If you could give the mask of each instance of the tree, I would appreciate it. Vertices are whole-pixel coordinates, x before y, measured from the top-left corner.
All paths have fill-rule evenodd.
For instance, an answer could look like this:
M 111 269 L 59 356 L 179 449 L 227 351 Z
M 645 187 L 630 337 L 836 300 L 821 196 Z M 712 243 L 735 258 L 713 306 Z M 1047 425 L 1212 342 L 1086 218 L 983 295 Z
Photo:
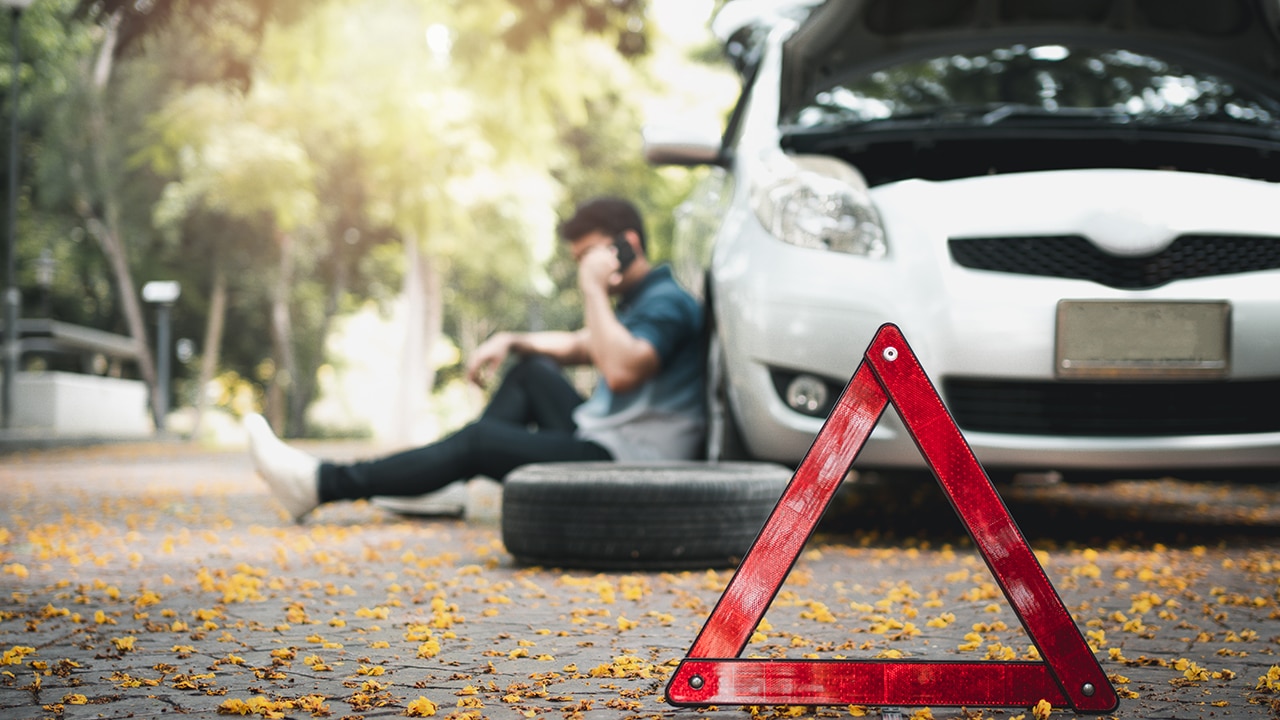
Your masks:
M 117 76 L 118 61 L 128 48 L 139 47 L 145 34 L 139 20 L 148 6 L 158 5 L 160 9 L 147 19 L 153 20 L 181 7 L 199 7 L 210 14 L 234 15 L 235 9 L 255 11 L 241 14 L 240 28 L 248 38 L 263 25 L 268 5 L 278 11 L 285 3 L 257 5 L 241 0 L 207 4 L 194 1 L 188 6 L 182 3 L 138 4 L 62 0 L 41 18 L 63 25 L 65 41 L 44 59 L 55 67 L 62 85 L 52 85 L 60 108 L 50 109 L 53 125 L 40 138 L 58 150 L 42 157 L 41 177 L 43 190 L 51 190 L 44 199 L 54 208 L 69 208 L 101 250 L 112 281 L 117 308 L 135 345 L 139 372 L 150 390 L 153 415 L 160 412 L 155 363 L 135 280 L 138 252 L 131 246 L 148 240 L 149 224 L 136 222 L 139 213 L 126 188 L 135 192 L 151 185 L 147 172 L 129 164 L 133 141 L 142 136 L 139 125 L 164 87 L 148 89 Z M 95 22 L 88 27 L 74 18 L 90 18 Z M 228 72 L 233 75 L 237 65 L 232 54 Z M 121 182 L 130 177 L 142 182 Z
M 35 232 L 22 232 L 18 253 L 29 258 L 47 249 L 63 259 L 60 275 L 67 277 L 67 267 L 85 273 L 88 302 L 71 308 L 72 315 L 100 316 L 103 309 L 121 315 L 137 350 L 139 374 L 149 383 L 156 401 L 154 363 L 146 339 L 146 328 L 123 238 L 130 219 L 122 206 L 120 154 L 110 115 L 113 111 L 104 92 L 113 68 L 111 51 L 116 35 L 112 23 L 93 29 L 66 23 L 70 0 L 55 0 L 30 7 L 22 18 L 28 61 L 36 70 L 27 97 L 25 157 L 35 172 L 25 176 L 31 184 L 25 194 L 34 208 L 53 208 L 50 214 L 27 212 L 20 225 Z M 68 258 L 70 245 L 61 239 L 89 237 L 101 247 L 104 266 Z M 98 273 L 103 268 L 112 291 L 104 294 Z M 126 112 L 122 128 L 138 116 Z M 129 190 L 140 191 L 146 183 L 143 178 Z M 56 182 L 52 166 L 57 161 Z M 76 224 L 84 233 L 72 232 Z
M 284 396 L 299 372 L 294 350 L 290 302 L 297 258 L 296 235 L 314 223 L 318 205 L 314 186 L 315 170 L 309 155 L 297 140 L 292 127 L 274 121 L 287 111 L 276 88 L 262 82 L 254 84 L 246 95 L 230 89 L 201 86 L 179 96 L 154 119 L 167 147 L 176 148 L 178 180 L 170 183 L 157 207 L 158 225 L 172 227 L 197 207 L 242 220 L 265 219 L 273 246 L 275 275 L 270 294 L 270 333 L 276 370 L 269 385 L 277 422 L 283 424 Z M 206 351 L 216 358 L 221 339 L 222 314 L 225 310 L 226 277 L 220 254 L 215 251 L 211 265 L 214 306 L 206 338 Z

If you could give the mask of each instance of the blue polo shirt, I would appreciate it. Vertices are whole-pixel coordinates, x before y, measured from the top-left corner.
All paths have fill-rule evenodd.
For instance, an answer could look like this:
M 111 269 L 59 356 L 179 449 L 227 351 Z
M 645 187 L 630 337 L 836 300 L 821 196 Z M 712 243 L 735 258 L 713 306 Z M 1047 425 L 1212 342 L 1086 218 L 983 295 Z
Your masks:
M 651 344 L 659 356 L 659 371 L 654 377 L 632 391 L 615 395 L 601 379 L 589 399 L 574 412 L 579 437 L 596 442 L 610 451 L 616 460 L 631 461 L 693 459 L 700 455 L 705 429 L 705 398 L 701 344 L 703 314 L 699 303 L 675 281 L 670 268 L 664 265 L 653 269 L 640 283 L 621 298 L 616 311 L 618 320 L 634 336 Z

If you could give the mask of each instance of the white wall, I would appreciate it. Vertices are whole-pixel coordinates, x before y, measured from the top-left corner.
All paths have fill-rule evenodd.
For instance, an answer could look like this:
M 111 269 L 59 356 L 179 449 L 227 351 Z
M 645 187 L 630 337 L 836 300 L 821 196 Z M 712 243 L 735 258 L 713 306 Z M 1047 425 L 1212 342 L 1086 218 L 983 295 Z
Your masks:
M 148 437 L 154 434 L 154 426 L 148 413 L 146 384 L 141 381 L 59 372 L 19 372 L 14 380 L 14 428 L 43 431 L 54 437 L 101 437 L 105 438 Z

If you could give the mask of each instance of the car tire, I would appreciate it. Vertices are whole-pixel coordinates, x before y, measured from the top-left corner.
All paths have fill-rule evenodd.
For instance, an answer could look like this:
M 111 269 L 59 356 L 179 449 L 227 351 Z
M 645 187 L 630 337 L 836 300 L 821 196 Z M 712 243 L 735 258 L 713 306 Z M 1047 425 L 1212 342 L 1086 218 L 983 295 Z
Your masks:
M 743 440 L 729 396 L 729 384 L 723 344 L 713 327 L 709 334 L 706 352 L 706 390 L 707 424 L 705 446 L 705 456 L 708 461 L 717 462 L 752 460 Z
M 576 462 L 531 464 L 515 470 L 504 481 L 501 521 L 502 539 L 509 553 L 524 564 L 577 568 L 647 570 L 731 567 L 746 553 L 789 482 L 793 472 L 783 466 L 766 463 L 651 463 Z

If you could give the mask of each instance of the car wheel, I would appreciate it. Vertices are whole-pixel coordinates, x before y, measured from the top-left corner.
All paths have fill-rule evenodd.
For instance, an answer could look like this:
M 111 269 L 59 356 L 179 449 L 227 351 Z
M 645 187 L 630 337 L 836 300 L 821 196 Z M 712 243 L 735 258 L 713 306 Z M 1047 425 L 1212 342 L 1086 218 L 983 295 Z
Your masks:
M 705 450 L 706 459 L 712 462 L 720 462 L 752 459 L 741 436 L 728 394 L 728 377 L 722 342 L 713 328 L 708 339 L 707 354 L 706 386 L 707 424 Z
M 503 541 L 508 551 L 521 563 L 565 567 L 605 569 L 678 569 L 732 566 L 745 554 L 793 475 L 789 469 L 769 463 L 701 463 L 687 462 L 646 464 L 578 462 L 533 464 L 515 470 L 504 482 L 501 525 Z

